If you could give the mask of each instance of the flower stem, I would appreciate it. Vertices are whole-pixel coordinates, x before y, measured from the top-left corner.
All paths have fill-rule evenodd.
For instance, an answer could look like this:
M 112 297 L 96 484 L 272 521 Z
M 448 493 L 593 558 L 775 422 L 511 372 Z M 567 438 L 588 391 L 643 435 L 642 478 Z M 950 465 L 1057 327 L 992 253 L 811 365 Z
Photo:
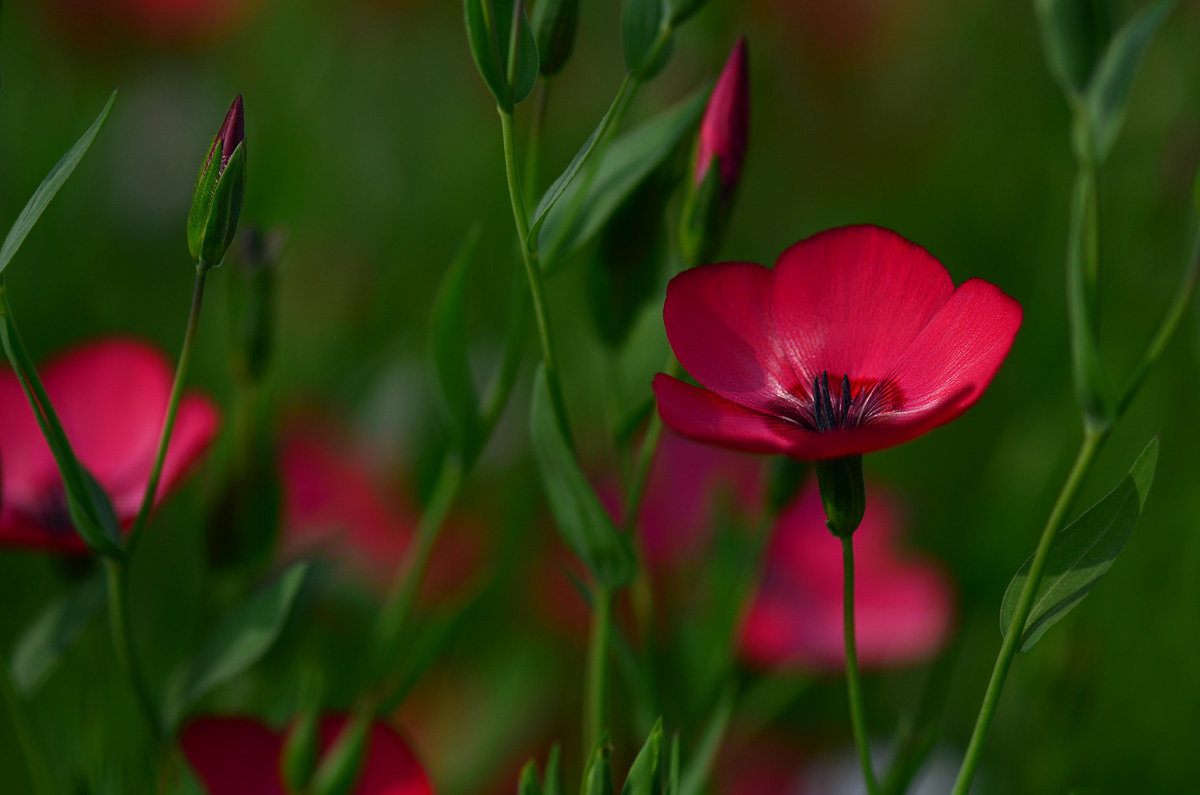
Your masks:
M 38 795 L 53 795 L 57 791 L 45 750 L 38 738 L 24 702 L 18 693 L 12 679 L 8 660 L 0 660 L 0 695 L 3 699 L 9 713 L 18 742 L 25 760 L 33 790 Z
M 586 679 L 584 737 L 584 759 L 588 754 L 603 735 L 607 727 L 607 667 L 611 630 L 612 592 L 606 588 L 597 586 L 594 591 L 593 618 L 588 650 Z
M 841 540 L 843 552 L 844 583 L 843 602 L 844 635 L 849 706 L 855 743 L 869 795 L 877 795 L 880 791 L 871 758 L 865 724 L 865 716 L 856 648 L 855 615 L 854 557 L 852 536 L 843 536 Z
M 540 147 L 549 99 L 550 83 L 549 78 L 542 78 L 536 92 L 526 148 L 526 160 L 523 180 L 524 188 L 524 199 L 526 207 L 531 206 L 534 202 L 540 175 Z
M 1108 433 L 1107 431 L 1086 430 L 1074 464 L 1061 490 L 1044 527 L 1026 579 L 1004 638 L 952 795 L 967 795 L 981 754 L 983 741 L 994 715 L 1007 674 L 1024 635 L 1023 629 L 1033 606 L 1033 601 L 1042 578 L 1053 540 L 1064 523 L 1067 512 Z
M 131 556 L 136 548 L 147 523 L 157 492 L 190 361 L 201 312 L 205 283 L 208 267 L 200 263 L 197 267 L 192 300 L 184 338 L 169 399 L 158 448 L 141 505 L 131 530 L 126 551 Z
M 111 634 L 118 663 L 129 680 L 137 698 L 138 703 L 150 728 L 156 743 L 161 742 L 165 737 L 164 727 L 158 710 L 146 684 L 130 632 L 128 609 L 128 563 L 122 560 L 105 560 L 108 586 L 108 598 Z

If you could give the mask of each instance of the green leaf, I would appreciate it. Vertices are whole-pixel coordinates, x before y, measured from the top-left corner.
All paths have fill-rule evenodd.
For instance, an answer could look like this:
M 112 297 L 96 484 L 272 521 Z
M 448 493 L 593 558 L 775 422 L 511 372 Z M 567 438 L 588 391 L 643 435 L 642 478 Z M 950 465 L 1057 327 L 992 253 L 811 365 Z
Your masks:
M 292 609 L 308 571 L 308 563 L 298 563 L 292 566 L 272 583 L 251 596 L 222 619 L 198 653 L 176 671 L 168 688 L 165 711 L 169 725 L 176 725 L 189 707 L 214 688 L 241 674 L 259 660 L 276 641 Z
M 683 774 L 678 795 L 701 795 L 714 763 L 732 716 L 736 700 L 737 686 L 731 682 L 723 690 L 716 706 L 707 723 Z
M 478 447 L 481 422 L 479 399 L 469 365 L 466 326 L 465 290 L 471 261 L 478 246 L 480 231 L 477 226 L 472 228 L 446 273 L 433 305 L 431 343 L 432 357 L 440 401 L 454 444 L 461 459 L 467 463 L 473 458 Z
M 534 379 L 530 424 L 533 450 L 549 505 L 560 534 L 565 542 L 585 564 L 599 584 L 607 588 L 617 588 L 628 584 L 634 577 L 636 564 L 629 538 L 619 531 L 584 476 L 565 438 L 554 409 L 544 368 L 540 366 Z
M 529 235 L 530 240 L 537 240 L 542 226 L 550 212 L 576 177 L 598 142 L 605 136 L 620 105 L 624 102 L 630 81 L 628 75 L 622 83 L 617 95 L 597 126 L 574 157 L 566 169 L 550 186 L 540 200 L 534 212 Z
M 668 0 L 626 0 L 622 20 L 622 41 L 626 64 L 631 72 L 640 80 L 646 80 L 655 76 L 665 65 L 669 57 L 673 39 Z
M 659 766 L 662 748 L 663 722 L 661 716 L 655 724 L 645 744 L 633 762 L 622 789 L 622 795 L 656 795 L 659 791 Z
M 670 766 L 668 778 L 667 795 L 679 795 L 681 786 L 680 783 L 680 739 L 677 732 L 672 738 L 669 762 Z
M 93 123 L 51 170 L 41 183 L 20 214 L 0 247 L 0 273 L 2 273 L 22 244 L 28 233 L 87 152 L 111 111 L 116 95 L 114 91 Z
M 615 140 L 605 151 L 595 170 L 595 176 L 587 186 L 575 182 L 564 190 L 562 198 L 547 215 L 539 238 L 545 271 L 551 272 L 572 258 L 603 229 L 616 211 L 637 189 L 671 157 L 677 153 L 688 134 L 695 129 L 704 110 L 708 92 L 706 88 Z
M 104 606 L 106 599 L 105 581 L 102 572 L 97 571 L 64 595 L 50 604 L 24 632 L 17 641 L 12 655 L 11 670 L 14 683 L 21 695 L 27 697 L 35 692 L 55 668 L 63 656 L 77 641 L 88 624 Z
M 310 791 L 315 795 L 349 795 L 355 788 L 367 757 L 367 749 L 372 721 L 370 714 L 355 714 L 345 725 L 334 743 L 320 763 L 313 777 Z
M 612 780 L 610 757 L 611 747 L 609 737 L 606 732 L 593 749 L 586 764 L 581 795 L 613 795 L 614 791 Z
M 1061 619 L 1082 600 L 1109 569 L 1122 550 L 1142 511 L 1154 477 L 1159 445 L 1157 437 L 1144 448 L 1128 474 L 1116 488 L 1055 537 L 1048 555 L 1044 576 L 1038 587 L 1022 638 L 1022 652 L 1030 649 L 1052 625 Z M 1007 634 L 1031 565 L 1032 558 L 1020 569 L 1007 588 L 1001 605 L 1001 632 Z
M 1099 163 L 1107 157 L 1118 135 L 1124 119 L 1129 90 L 1136 69 L 1151 38 L 1174 6 L 1174 0 L 1161 0 L 1147 8 L 1118 32 L 1097 65 L 1086 90 L 1084 101 L 1091 124 L 1093 155 Z
M 524 767 L 521 771 L 518 790 L 519 795 L 543 795 L 543 790 L 538 778 L 537 767 L 535 762 L 531 760 Z
M 709 0 L 669 0 L 670 14 L 669 18 L 673 26 L 677 26 L 688 19 L 700 10 L 707 4 Z
M 507 78 L 510 28 L 514 5 L 513 0 L 464 0 L 464 14 L 469 46 L 481 76 L 502 109 L 509 112 L 532 92 L 538 76 L 539 64 L 536 41 L 524 13 L 520 24 L 515 81 L 511 87 Z
M 547 762 L 544 780 L 544 795 L 566 795 L 566 786 L 561 761 L 561 746 L 556 742 L 552 747 Z
M 1094 0 L 1035 0 L 1044 49 L 1051 72 L 1069 96 L 1082 93 L 1107 42 L 1110 33 L 1105 3 Z

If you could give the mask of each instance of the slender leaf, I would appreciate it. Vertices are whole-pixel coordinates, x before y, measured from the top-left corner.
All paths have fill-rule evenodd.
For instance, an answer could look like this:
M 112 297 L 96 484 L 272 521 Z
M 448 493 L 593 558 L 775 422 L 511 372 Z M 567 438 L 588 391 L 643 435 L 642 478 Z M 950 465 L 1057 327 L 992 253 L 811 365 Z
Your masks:
M 710 774 L 733 713 L 737 692 L 736 685 L 731 682 L 724 689 L 683 772 L 678 795 L 700 795 Z
M 1174 0 L 1161 0 L 1147 8 L 1118 32 L 1097 65 L 1086 90 L 1085 103 L 1091 123 L 1093 154 L 1098 161 L 1104 161 L 1114 144 L 1124 120 L 1129 90 L 1135 72 L 1152 37 L 1174 6 Z
M 0 274 L 4 271 L 30 231 L 50 202 L 73 172 L 90 147 L 111 111 L 116 95 L 114 90 L 97 118 L 78 140 L 48 173 L 22 211 L 0 247 Z
M 672 738 L 670 751 L 669 764 L 670 765 L 667 783 L 667 795 L 679 795 L 681 790 L 680 777 L 680 759 L 681 755 L 680 748 L 680 739 L 677 732 Z
M 534 382 L 531 410 L 531 432 L 533 449 L 549 505 L 563 540 L 581 559 L 601 585 L 608 588 L 622 587 L 632 581 L 636 564 L 629 538 L 618 530 L 583 474 L 563 434 L 554 410 L 544 369 L 539 367 Z
M 547 762 L 544 780 L 544 795 L 566 795 L 566 786 L 561 761 L 561 747 L 557 743 L 552 746 Z
M 18 639 L 12 655 L 11 668 L 14 683 L 20 693 L 26 697 L 34 693 L 52 672 L 63 656 L 78 640 L 85 628 L 104 606 L 106 599 L 105 579 L 102 572 L 97 571 L 47 607 Z
M 582 787 L 581 791 L 582 795 L 613 795 L 614 791 L 612 780 L 610 757 L 611 745 L 608 734 L 606 732 L 593 749 L 586 764 Z
M 625 0 L 622 21 L 622 42 L 626 64 L 631 72 L 639 79 L 645 80 L 655 76 L 665 64 L 669 56 L 673 36 L 670 24 L 671 10 L 668 6 L 668 0 Z
M 537 767 L 535 762 L 531 760 L 523 768 L 520 775 L 518 790 L 519 795 L 543 795 L 543 790 L 538 778 Z
M 1051 71 L 1068 95 L 1078 95 L 1084 90 L 1107 43 L 1110 33 L 1105 3 L 1098 0 L 1035 0 L 1044 48 Z
M 662 749 L 663 724 L 661 716 L 656 722 L 646 742 L 632 764 L 622 790 L 622 795 L 656 795 L 659 791 L 659 767 Z
M 1030 649 L 1052 625 L 1061 619 L 1082 600 L 1109 569 L 1122 550 L 1144 507 L 1155 473 L 1159 444 L 1157 437 L 1144 448 L 1128 474 L 1116 488 L 1055 537 L 1050 550 L 1043 578 L 1039 585 L 1022 637 L 1022 652 Z M 1031 558 L 1020 569 L 1007 588 L 1001 605 L 1001 631 L 1006 635 L 1012 622 L 1021 591 L 1025 584 L 1031 563 Z
M 211 690 L 245 671 L 262 657 L 276 641 L 292 609 L 309 568 L 307 563 L 299 563 L 292 566 L 272 583 L 254 594 L 222 619 L 196 656 L 181 666 L 172 678 L 166 701 L 166 715 L 170 724 L 175 725 L 189 707 Z
M 696 127 L 705 107 L 708 92 L 706 88 L 615 140 L 605 151 L 596 168 L 594 177 L 586 187 L 576 181 L 564 190 L 562 198 L 548 214 L 539 239 L 543 254 L 543 266 L 550 273 L 573 257 L 603 229 L 620 206 L 681 147 L 687 134 Z
M 479 401 L 469 364 L 466 328 L 465 290 L 471 261 L 478 246 L 480 231 L 477 226 L 472 228 L 446 273 L 433 305 L 431 345 L 432 357 L 441 405 L 458 453 L 465 462 L 471 459 L 478 444 L 481 421 Z

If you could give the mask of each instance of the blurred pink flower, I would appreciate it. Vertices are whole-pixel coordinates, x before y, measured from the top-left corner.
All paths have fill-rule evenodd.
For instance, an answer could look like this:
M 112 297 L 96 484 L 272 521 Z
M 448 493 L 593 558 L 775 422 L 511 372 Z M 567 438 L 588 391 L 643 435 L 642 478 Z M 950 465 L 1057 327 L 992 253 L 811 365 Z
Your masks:
M 172 371 L 166 359 L 154 348 L 136 340 L 115 338 L 85 344 L 61 354 L 39 370 L 44 386 L 80 462 L 105 490 L 123 527 L 131 525 L 142 502 L 162 428 L 172 382 Z M 54 460 L 15 374 L 0 372 L 0 544 L 22 545 L 68 552 L 87 552 L 87 547 L 71 526 L 63 486 Z M 194 393 L 183 397 L 156 496 L 156 506 L 204 453 L 216 435 L 220 413 L 207 397 Z
M 402 496 L 403 483 L 385 489 L 377 473 L 379 468 L 330 424 L 311 421 L 294 424 L 284 435 L 280 468 L 284 486 L 283 553 L 290 557 L 315 553 L 344 562 L 378 589 L 386 588 L 401 565 L 419 519 L 419 511 Z M 479 538 L 463 520 L 452 516 L 433 551 L 425 577 L 424 594 L 444 596 L 460 588 L 481 565 L 482 551 Z
M 280 780 L 279 759 L 283 746 L 285 733 L 275 731 L 253 719 L 237 717 L 202 717 L 189 724 L 181 734 L 180 743 L 192 767 L 211 795 L 284 795 L 285 787 Z M 353 790 L 354 795 L 431 795 L 434 791 L 424 771 L 412 752 L 396 732 L 382 721 L 373 726 L 366 757 L 357 786 Z M 322 754 L 330 749 L 348 721 L 345 715 L 329 715 L 322 719 L 320 727 L 320 748 Z
M 768 549 L 763 580 L 742 625 L 739 654 L 754 666 L 841 671 L 844 665 L 841 545 L 825 526 L 825 514 L 817 485 L 811 484 L 780 517 Z M 909 664 L 934 655 L 948 638 L 953 616 L 953 594 L 947 578 L 934 562 L 900 553 L 895 546 L 901 523 L 893 500 L 869 486 L 865 516 L 855 535 L 857 636 L 859 660 L 865 668 Z

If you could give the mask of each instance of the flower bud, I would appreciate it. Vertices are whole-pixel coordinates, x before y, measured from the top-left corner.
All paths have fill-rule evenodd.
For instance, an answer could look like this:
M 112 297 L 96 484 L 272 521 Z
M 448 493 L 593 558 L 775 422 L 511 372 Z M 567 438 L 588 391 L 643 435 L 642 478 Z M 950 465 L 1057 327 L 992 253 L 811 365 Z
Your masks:
M 540 63 L 540 73 L 544 76 L 553 76 L 560 72 L 567 62 L 573 50 L 578 26 L 578 10 L 579 0 L 541 0 L 533 16 L 533 29 L 536 40 Z
M 853 455 L 848 457 L 817 461 L 815 465 L 820 493 L 827 519 L 827 526 L 833 535 L 839 538 L 850 538 L 861 523 L 865 512 L 866 497 L 862 469 L 862 455 Z
M 188 242 L 190 251 L 201 269 L 219 265 L 235 236 L 245 190 L 245 162 L 244 117 L 242 97 L 238 95 L 231 106 L 219 131 L 214 139 L 199 176 L 188 221 Z

